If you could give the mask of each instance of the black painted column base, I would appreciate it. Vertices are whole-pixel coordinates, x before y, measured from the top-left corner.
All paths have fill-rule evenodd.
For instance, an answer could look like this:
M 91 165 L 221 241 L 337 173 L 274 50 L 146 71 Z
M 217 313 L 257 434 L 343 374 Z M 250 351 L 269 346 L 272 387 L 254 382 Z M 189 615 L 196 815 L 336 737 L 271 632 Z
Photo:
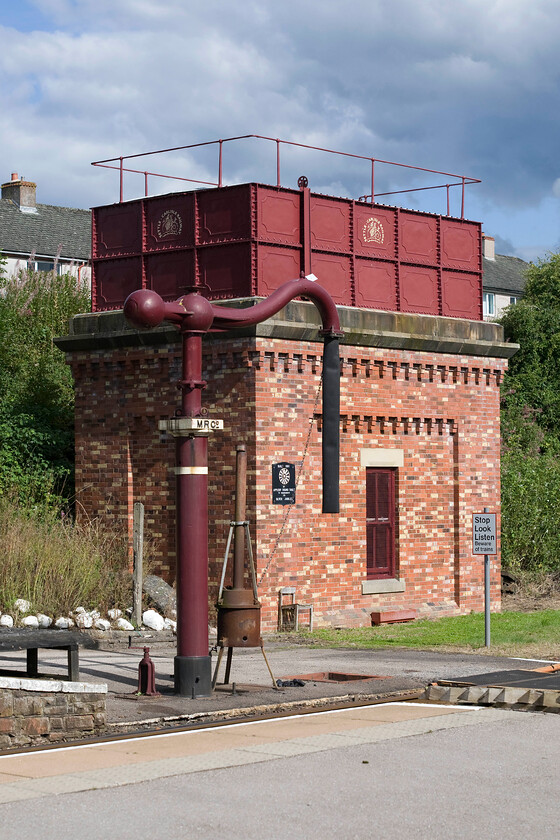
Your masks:
M 175 656 L 174 661 L 174 690 L 176 694 L 194 699 L 199 698 L 208 698 L 212 696 L 211 661 L 210 655 L 206 656 Z

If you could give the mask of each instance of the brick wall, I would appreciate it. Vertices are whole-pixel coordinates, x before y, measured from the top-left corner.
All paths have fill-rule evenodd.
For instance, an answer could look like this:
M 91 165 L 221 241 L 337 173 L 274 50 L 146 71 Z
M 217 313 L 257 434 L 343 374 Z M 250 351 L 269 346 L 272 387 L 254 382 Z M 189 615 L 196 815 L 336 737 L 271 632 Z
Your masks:
M 341 310 L 345 337 L 341 352 L 341 514 L 321 515 L 320 378 L 322 348 L 311 304 L 296 303 L 264 325 L 224 336 L 209 335 L 204 341 L 204 405 L 210 414 L 224 419 L 226 429 L 209 438 L 210 598 L 215 597 L 230 522 L 234 514 L 235 446 L 245 442 L 248 453 L 248 512 L 260 586 L 264 631 L 276 626 L 278 588 L 295 584 L 299 600 L 313 603 L 317 623 L 356 626 L 368 624 L 372 609 L 414 608 L 422 615 L 454 614 L 484 609 L 482 558 L 471 555 L 471 514 L 486 507 L 499 514 L 499 384 L 513 347 L 502 342 L 501 329 L 494 324 L 359 310 Z M 146 537 L 155 544 L 156 571 L 172 581 L 174 574 L 174 442 L 158 432 L 158 421 L 173 415 L 179 403 L 180 347 L 176 333 L 167 329 L 144 334 L 128 330 L 117 312 L 75 318 L 72 335 L 60 342 L 68 354 L 76 384 L 76 485 L 80 507 L 88 514 L 131 522 L 133 502 L 144 501 Z M 396 458 L 398 507 L 398 568 L 395 580 L 382 586 L 366 579 L 365 465 L 380 457 Z M 294 462 L 300 474 L 294 507 L 271 504 L 271 466 L 278 461 Z M 500 607 L 499 556 L 491 560 L 492 608 Z

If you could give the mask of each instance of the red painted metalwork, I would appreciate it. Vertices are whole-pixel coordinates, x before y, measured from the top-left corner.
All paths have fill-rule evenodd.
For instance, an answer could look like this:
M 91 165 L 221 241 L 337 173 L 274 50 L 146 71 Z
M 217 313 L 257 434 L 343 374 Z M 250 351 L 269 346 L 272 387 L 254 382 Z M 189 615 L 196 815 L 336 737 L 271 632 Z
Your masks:
M 211 329 L 222 330 L 253 325 L 273 316 L 291 300 L 303 295 L 315 303 L 321 316 L 325 341 L 323 367 L 323 513 L 338 513 L 339 407 L 339 387 L 340 365 L 338 354 L 339 319 L 336 307 L 328 292 L 312 280 L 305 278 L 285 283 L 265 300 L 248 309 L 231 309 L 215 305 L 197 293 L 191 293 L 173 302 L 165 302 L 156 291 L 145 289 L 134 291 L 125 301 L 124 314 L 133 325 L 142 328 L 154 327 L 166 320 L 178 326 L 182 335 L 182 349 L 181 414 L 164 424 L 176 440 L 177 510 L 176 528 L 177 546 L 177 655 L 175 659 L 175 691 L 182 696 L 205 697 L 211 694 L 211 668 L 208 650 L 208 478 L 207 431 L 192 431 L 192 418 L 203 418 L 201 394 L 207 383 L 202 379 L 202 337 Z
M 312 193 L 301 178 L 299 191 L 255 183 L 160 196 L 96 208 L 93 214 L 93 275 L 92 294 L 94 311 L 120 308 L 141 277 L 143 288 L 154 289 L 168 301 L 196 288 L 210 300 L 270 295 L 284 277 L 315 274 L 337 304 L 482 319 L 481 227 L 478 223 L 383 205 L 375 205 Z M 420 282 L 416 290 L 410 288 L 411 276 Z M 473 296 L 466 306 L 465 291 Z M 450 272 L 459 272 L 462 278 L 454 278 Z
M 141 276 L 143 288 L 153 289 L 169 301 L 190 290 L 201 290 L 208 299 L 265 296 L 276 290 L 280 277 L 315 274 L 338 304 L 482 319 L 481 225 L 464 219 L 465 187 L 479 179 L 260 135 L 246 135 L 97 161 L 93 164 L 119 171 L 119 204 L 94 208 L 92 305 L 94 311 L 120 308 Z M 281 151 L 288 146 L 370 163 L 371 193 L 355 201 L 311 193 L 305 176 L 298 180 L 299 191 L 281 188 Z M 389 192 L 382 196 L 446 189 L 447 217 L 375 204 L 375 167 L 380 164 L 406 171 L 446 176 L 447 182 Z M 252 140 L 274 142 L 276 153 L 276 187 L 255 183 L 223 187 L 224 146 L 233 142 Z M 218 181 L 203 181 L 132 168 L 129 161 L 177 151 L 201 149 L 218 145 Z M 149 176 L 217 187 L 123 202 L 125 174 L 143 174 L 147 196 Z M 451 187 L 461 188 L 461 219 L 449 219 Z
M 156 690 L 155 677 L 155 669 L 154 664 L 149 655 L 149 647 L 143 647 L 143 657 L 139 664 L 138 673 L 138 693 L 148 696 L 159 696 L 159 692 Z
M 361 196 L 359 200 L 374 203 L 376 198 L 374 187 L 376 164 L 390 166 L 422 173 L 442 175 L 461 179 L 454 183 L 440 184 L 385 193 L 382 195 L 390 195 L 429 189 L 446 189 L 448 194 L 451 186 L 461 186 L 461 218 L 464 218 L 464 207 L 465 185 L 480 183 L 480 180 L 469 176 L 459 175 L 438 170 L 390 161 L 369 156 L 357 154 L 254 134 L 245 135 L 134 154 L 92 162 L 94 166 L 120 170 L 120 201 L 123 202 L 123 173 L 127 172 L 168 178 L 181 181 L 189 179 L 177 176 L 169 176 L 132 169 L 123 166 L 123 161 L 156 155 L 217 145 L 219 149 L 218 170 L 218 182 L 211 182 L 196 180 L 192 182 L 202 184 L 210 184 L 221 188 L 223 184 L 223 144 L 252 139 L 274 142 L 276 149 L 276 186 L 281 186 L 280 159 L 280 151 L 283 146 L 305 149 L 370 162 L 371 168 L 371 191 L 369 195 Z M 118 167 L 114 165 L 116 161 L 120 162 Z

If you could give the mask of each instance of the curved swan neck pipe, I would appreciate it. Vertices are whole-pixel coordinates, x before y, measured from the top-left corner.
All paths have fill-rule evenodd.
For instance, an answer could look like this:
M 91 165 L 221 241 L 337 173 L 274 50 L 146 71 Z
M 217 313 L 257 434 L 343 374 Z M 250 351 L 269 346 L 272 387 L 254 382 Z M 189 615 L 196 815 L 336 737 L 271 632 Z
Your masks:
M 213 328 L 226 330 L 235 327 L 242 327 L 251 326 L 268 319 L 278 312 L 292 300 L 302 296 L 310 299 L 317 307 L 322 318 L 323 332 L 330 335 L 340 335 L 340 322 L 336 307 L 330 295 L 324 288 L 314 281 L 307 278 L 300 278 L 286 282 L 267 298 L 249 309 L 231 309 L 220 306 L 212 305 L 212 310 L 214 315 Z

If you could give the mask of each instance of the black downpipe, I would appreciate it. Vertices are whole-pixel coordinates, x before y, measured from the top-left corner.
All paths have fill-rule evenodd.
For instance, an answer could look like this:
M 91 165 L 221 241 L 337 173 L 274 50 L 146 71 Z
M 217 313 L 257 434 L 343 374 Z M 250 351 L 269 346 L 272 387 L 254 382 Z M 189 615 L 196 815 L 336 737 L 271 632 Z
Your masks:
M 339 468 L 340 446 L 339 438 L 340 416 L 340 371 L 339 342 L 338 337 L 326 335 L 324 342 L 323 360 L 322 421 L 322 439 L 323 513 L 339 513 Z

